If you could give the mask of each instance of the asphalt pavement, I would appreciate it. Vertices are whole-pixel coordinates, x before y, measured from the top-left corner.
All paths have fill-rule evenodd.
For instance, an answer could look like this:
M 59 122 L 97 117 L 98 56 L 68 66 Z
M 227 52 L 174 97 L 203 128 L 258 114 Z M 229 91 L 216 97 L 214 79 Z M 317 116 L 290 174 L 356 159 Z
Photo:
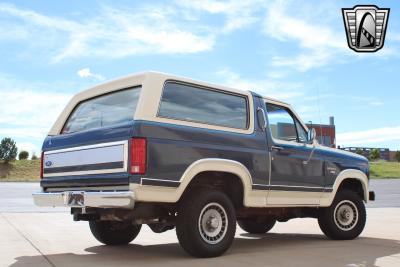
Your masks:
M 247 266 L 318 266 L 337 267 L 400 266 L 400 232 L 398 227 L 400 220 L 400 180 L 371 180 L 371 190 L 376 191 L 377 201 L 367 205 L 368 217 L 366 227 L 361 236 L 355 240 L 343 241 L 328 240 L 321 232 L 316 219 L 294 219 L 284 223 L 277 223 L 269 234 L 257 235 L 249 235 L 238 228 L 232 248 L 223 256 L 210 259 L 196 259 L 189 256 L 180 248 L 174 230 L 159 234 L 155 234 L 145 225 L 136 240 L 125 246 L 110 247 L 102 245 L 94 239 L 90 232 L 87 222 L 73 222 L 68 209 L 38 208 L 32 204 L 31 192 L 40 190 L 37 183 L 0 183 L 0 266 L 83 266 L 87 267 L 118 266 L 138 266 L 142 267 L 153 266 L 173 267 L 220 266 L 240 267 Z

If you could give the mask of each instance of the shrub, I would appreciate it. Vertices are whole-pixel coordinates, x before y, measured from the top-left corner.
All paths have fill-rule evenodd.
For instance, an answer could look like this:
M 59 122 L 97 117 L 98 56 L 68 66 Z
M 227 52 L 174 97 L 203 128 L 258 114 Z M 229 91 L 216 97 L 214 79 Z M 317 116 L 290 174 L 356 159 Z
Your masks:
M 380 158 L 380 153 L 379 149 L 375 148 L 371 150 L 370 153 L 370 159 L 372 160 L 376 160 Z
M 17 155 L 17 149 L 15 141 L 10 138 L 4 138 L 1 140 L 0 147 L 0 159 L 7 163 L 10 161 L 15 160 Z
M 20 151 L 20 153 L 18 155 L 18 159 L 20 160 L 24 160 L 28 159 L 29 155 L 29 152 L 25 151 Z
M 31 157 L 31 160 L 38 160 L 38 158 L 34 152 L 33 153 Z

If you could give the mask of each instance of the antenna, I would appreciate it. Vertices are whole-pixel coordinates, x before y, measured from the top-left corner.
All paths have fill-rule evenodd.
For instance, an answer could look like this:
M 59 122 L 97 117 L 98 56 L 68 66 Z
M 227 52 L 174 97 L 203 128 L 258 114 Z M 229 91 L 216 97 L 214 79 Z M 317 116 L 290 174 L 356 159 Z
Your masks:
M 317 103 L 318 111 L 319 121 L 320 135 L 320 139 L 323 146 L 324 144 L 323 140 L 322 127 L 321 113 L 320 108 L 320 98 L 319 91 L 319 87 L 318 84 L 316 89 L 317 91 Z

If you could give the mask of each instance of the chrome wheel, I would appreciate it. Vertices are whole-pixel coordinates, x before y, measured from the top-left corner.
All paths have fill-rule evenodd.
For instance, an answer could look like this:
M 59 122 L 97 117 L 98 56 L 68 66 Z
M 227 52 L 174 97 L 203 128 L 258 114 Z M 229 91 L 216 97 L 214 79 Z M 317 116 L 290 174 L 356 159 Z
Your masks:
M 339 228 L 344 231 L 349 231 L 354 228 L 357 224 L 358 220 L 358 211 L 356 205 L 352 202 L 348 200 L 344 200 L 340 202 L 339 202 L 336 207 L 334 211 L 334 221 L 338 228 Z
M 214 202 L 206 205 L 202 210 L 199 217 L 198 224 L 199 231 L 203 240 L 209 244 L 216 244 L 220 242 L 224 237 L 227 231 L 228 225 L 228 219 L 227 214 L 225 210 L 220 204 Z

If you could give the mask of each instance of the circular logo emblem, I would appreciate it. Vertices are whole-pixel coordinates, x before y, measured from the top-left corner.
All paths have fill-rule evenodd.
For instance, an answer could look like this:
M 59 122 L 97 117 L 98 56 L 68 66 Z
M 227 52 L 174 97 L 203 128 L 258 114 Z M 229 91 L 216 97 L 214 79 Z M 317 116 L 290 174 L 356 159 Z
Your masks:
M 46 161 L 45 164 L 46 167 L 49 167 L 53 165 L 53 162 L 51 161 Z

